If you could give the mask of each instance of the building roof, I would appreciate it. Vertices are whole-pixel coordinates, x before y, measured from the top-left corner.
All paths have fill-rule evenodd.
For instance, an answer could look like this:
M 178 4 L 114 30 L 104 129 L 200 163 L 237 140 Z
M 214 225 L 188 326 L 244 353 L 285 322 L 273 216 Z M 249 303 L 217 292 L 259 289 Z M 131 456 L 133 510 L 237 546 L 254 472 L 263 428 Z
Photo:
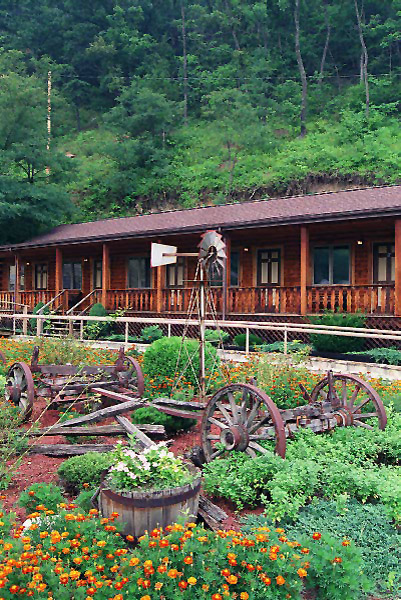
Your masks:
M 206 229 L 219 228 L 225 230 L 263 226 L 268 226 L 378 217 L 389 215 L 401 215 L 401 186 L 388 186 L 282 198 L 173 211 L 121 218 L 115 218 L 83 223 L 58 226 L 47 233 L 22 243 L 7 246 L 7 248 L 23 248 L 99 241 L 135 237 L 161 236 L 167 234 L 204 231 Z

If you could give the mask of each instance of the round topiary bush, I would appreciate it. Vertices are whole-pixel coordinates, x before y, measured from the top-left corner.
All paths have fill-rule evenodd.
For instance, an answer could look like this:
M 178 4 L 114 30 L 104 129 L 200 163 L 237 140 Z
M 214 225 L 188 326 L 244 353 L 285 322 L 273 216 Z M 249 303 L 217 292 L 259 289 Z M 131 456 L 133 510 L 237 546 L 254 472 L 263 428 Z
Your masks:
M 104 317 L 108 315 L 107 311 L 101 303 L 96 303 L 90 308 L 89 312 L 89 316 L 93 316 Z
M 198 388 L 200 363 L 199 356 L 199 341 L 192 339 L 183 340 L 179 337 L 166 337 L 153 342 L 144 354 L 143 371 L 145 376 L 146 392 L 150 397 L 164 396 L 169 395 L 176 390 L 194 389 L 196 394 Z M 207 342 L 205 353 L 206 377 L 209 378 L 219 363 L 216 347 Z M 175 386 L 179 376 L 181 375 L 179 383 Z
M 109 468 L 111 464 L 111 458 L 108 453 L 88 452 L 86 454 L 72 457 L 64 461 L 59 467 L 57 473 L 68 493 L 77 493 L 82 490 L 84 483 L 89 483 L 94 487 L 100 484 L 101 478 L 103 471 Z

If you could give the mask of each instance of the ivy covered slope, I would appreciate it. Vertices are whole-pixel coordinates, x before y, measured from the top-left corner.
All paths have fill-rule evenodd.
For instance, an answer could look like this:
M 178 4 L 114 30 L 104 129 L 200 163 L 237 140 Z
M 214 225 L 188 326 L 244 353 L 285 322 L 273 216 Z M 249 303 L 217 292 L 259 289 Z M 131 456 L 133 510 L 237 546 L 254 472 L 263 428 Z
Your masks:
M 0 109 L 4 117 L 0 126 L 0 219 L 2 243 L 23 238 L 59 222 L 129 214 L 157 209 L 267 197 L 400 181 L 401 0 L 273 0 L 267 3 L 256 0 L 188 0 L 163 2 L 146 0 L 99 0 L 94 4 L 52 0 L 3 0 L 0 7 L 1 57 Z M 51 75 L 51 133 L 49 150 L 46 123 L 49 71 Z

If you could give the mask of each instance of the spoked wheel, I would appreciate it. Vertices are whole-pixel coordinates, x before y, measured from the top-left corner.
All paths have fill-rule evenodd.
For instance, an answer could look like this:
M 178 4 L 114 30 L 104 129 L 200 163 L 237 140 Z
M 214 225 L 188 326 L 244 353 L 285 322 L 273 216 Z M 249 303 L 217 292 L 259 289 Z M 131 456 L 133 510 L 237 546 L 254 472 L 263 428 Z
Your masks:
M 138 396 L 142 398 L 144 391 L 144 379 L 142 371 L 140 366 L 138 362 L 130 356 L 124 355 L 123 362 L 123 370 L 118 370 L 118 376 L 119 382 L 123 387 L 131 390 L 137 392 Z
M 320 382 L 316 385 L 311 394 L 311 402 L 321 401 L 331 403 L 340 426 L 347 426 L 362 427 L 366 429 L 372 430 L 376 428 L 384 430 L 387 423 L 387 418 L 385 408 L 377 392 L 373 389 L 371 385 L 359 377 L 354 375 L 334 374 L 330 373 Z
M 29 366 L 23 362 L 19 362 L 12 365 L 8 371 L 5 389 L 5 396 L 6 400 L 12 403 L 19 408 L 21 415 L 23 421 L 28 420 L 32 413 L 35 393 L 33 377 Z
M 267 451 L 259 443 L 264 440 L 276 440 L 275 452 L 283 458 L 285 457 L 286 444 L 286 436 L 283 421 L 278 408 L 268 395 L 258 388 L 250 384 L 231 384 L 220 389 L 210 400 L 204 412 L 202 423 L 202 447 L 207 463 L 228 451 L 242 451 L 253 457 Z

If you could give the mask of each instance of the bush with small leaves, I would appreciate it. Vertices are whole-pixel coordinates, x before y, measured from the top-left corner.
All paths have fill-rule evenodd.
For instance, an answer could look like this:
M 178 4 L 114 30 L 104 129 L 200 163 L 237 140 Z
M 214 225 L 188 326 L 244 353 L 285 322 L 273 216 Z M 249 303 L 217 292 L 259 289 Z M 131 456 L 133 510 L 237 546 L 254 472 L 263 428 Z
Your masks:
M 42 506 L 49 510 L 56 511 L 59 505 L 67 501 L 62 494 L 62 490 L 57 486 L 51 483 L 35 483 L 21 493 L 18 501 L 18 505 L 26 509 L 28 514 L 36 511 L 38 506 Z

